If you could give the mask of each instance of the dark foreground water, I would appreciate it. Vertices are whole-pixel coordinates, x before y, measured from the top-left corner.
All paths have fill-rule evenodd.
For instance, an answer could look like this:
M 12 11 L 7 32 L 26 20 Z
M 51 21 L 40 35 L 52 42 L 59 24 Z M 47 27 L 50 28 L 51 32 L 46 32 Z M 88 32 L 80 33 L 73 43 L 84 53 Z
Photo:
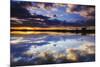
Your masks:
M 32 65 L 49 64 L 64 63 L 81 62 L 86 62 L 95 61 L 95 36 L 93 35 L 75 35 L 77 34 L 71 35 L 49 35 L 43 34 L 45 35 L 41 34 L 42 35 L 38 34 L 39 35 L 12 35 L 11 38 L 11 65 L 13 66 Z

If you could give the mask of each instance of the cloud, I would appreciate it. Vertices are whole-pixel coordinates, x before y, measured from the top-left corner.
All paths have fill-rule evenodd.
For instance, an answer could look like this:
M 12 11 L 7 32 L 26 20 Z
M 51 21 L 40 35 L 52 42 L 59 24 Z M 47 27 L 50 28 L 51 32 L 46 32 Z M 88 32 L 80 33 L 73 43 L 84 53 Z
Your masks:
M 42 9 L 46 10 L 45 9 L 45 4 L 43 3 L 36 3 L 36 7 Z
M 27 2 L 28 3 L 24 2 L 12 2 L 11 5 L 11 17 L 26 18 L 27 18 L 31 16 L 30 12 L 26 9 L 27 7 L 31 6 L 31 4 Z
M 77 8 L 77 5 L 67 4 L 67 8 L 68 7 L 66 11 L 69 13 L 75 12 L 76 6 Z
M 95 54 L 95 47 L 93 43 L 87 43 L 85 44 L 81 46 L 80 46 L 79 50 L 80 50 L 82 55 L 85 54 L 85 55 L 88 54 Z
M 87 8 L 85 11 L 84 9 L 78 13 L 80 14 L 80 15 L 89 19 L 93 19 L 95 16 L 94 17 L 95 9 L 92 7 Z
M 37 54 L 42 52 L 48 52 L 49 53 L 51 52 L 51 53 L 54 53 L 55 52 L 55 53 L 62 53 L 62 51 L 64 51 L 64 53 L 66 52 L 66 53 L 70 51 L 67 51 L 66 49 L 69 49 L 72 48 L 73 49 L 75 48 L 77 49 L 77 48 L 80 48 L 80 46 L 82 46 L 82 48 L 85 50 L 82 45 L 88 45 L 88 46 L 84 46 L 89 48 L 92 48 L 90 47 L 91 45 L 95 45 L 94 44 L 86 41 L 79 41 L 78 42 L 76 40 L 73 40 L 73 39 L 72 40 L 58 41 L 57 42 L 49 42 L 49 44 L 48 45 L 38 46 L 38 47 L 35 47 L 35 45 L 34 45 L 29 48 L 30 49 L 23 53 L 27 55 L 34 55 L 34 54 Z M 89 51 L 91 51 L 91 49 Z M 78 49 L 81 50 L 81 49 Z M 51 50 L 53 50 L 51 51 Z M 90 45 L 90 46 L 89 45 Z M 87 51 L 87 50 L 86 51 Z M 66 51 L 67 51 L 67 52 Z M 92 52 L 91 53 L 92 53 Z
M 55 12 L 59 10 L 56 8 L 51 8 L 51 11 L 55 11 Z
M 69 8 L 66 8 L 66 12 L 69 13 L 79 14 L 79 15 L 84 17 L 88 19 L 94 19 L 95 15 L 95 7 L 93 6 L 82 5 L 78 5 L 68 4 L 67 7 Z
M 12 59 L 13 62 L 17 62 L 23 58 L 21 57 L 17 57 Z
M 71 47 L 67 48 L 65 45 L 63 46 L 62 46 L 63 44 L 58 43 L 60 44 L 57 43 L 57 46 L 53 46 L 53 44 L 48 45 L 46 46 L 47 45 L 44 46 L 35 48 L 33 45 L 28 51 L 24 52 L 24 54 L 28 56 L 32 56 L 35 57 L 35 56 L 46 59 L 47 62 L 49 58 L 52 57 L 51 61 L 52 60 L 55 61 L 57 63 L 64 61 L 64 60 L 69 61 L 75 62 L 87 60 L 85 59 L 81 60 L 81 58 L 84 58 L 82 57 L 87 58 L 88 58 L 88 60 L 94 59 L 90 57 L 93 55 L 95 55 L 95 47 L 93 43 L 88 42 L 84 42 L 84 43 L 80 45 L 80 47 L 75 48 Z M 64 52 L 59 52 L 63 50 L 61 49 L 63 48 L 65 52 L 63 53 Z M 43 61 L 42 59 L 41 62 Z M 70 43 L 69 45 L 71 45 Z M 75 43 L 74 44 L 75 46 Z
M 83 38 L 81 39 L 81 38 L 77 39 L 75 38 L 75 39 L 65 39 L 64 41 L 61 37 L 61 40 L 58 40 L 58 41 L 48 41 L 48 44 L 44 44 L 44 45 L 38 46 L 34 44 L 34 42 L 38 41 L 37 44 L 43 43 L 43 42 L 40 42 L 41 39 L 41 37 L 38 38 L 37 39 L 35 39 L 35 41 L 33 39 L 31 39 L 33 43 L 32 43 L 34 45 L 30 46 L 26 51 L 22 52 L 22 54 L 23 56 L 19 55 L 20 57 L 12 57 L 13 60 L 12 60 L 12 62 L 16 62 L 16 63 L 19 62 L 21 60 L 21 61 L 24 61 L 25 60 L 26 63 L 26 60 L 28 60 L 29 63 L 33 60 L 35 59 L 37 59 L 37 60 L 33 61 L 33 64 L 35 64 L 35 62 L 37 62 L 36 64 L 38 64 L 38 62 L 41 62 L 41 64 L 45 62 L 46 63 L 46 62 L 52 62 L 53 61 L 54 63 L 61 63 L 61 62 L 66 61 L 67 62 L 67 61 L 71 61 L 71 62 L 77 62 L 81 60 L 81 61 L 90 60 L 94 58 L 91 58 L 92 55 L 94 56 L 95 55 L 95 46 L 93 42 L 91 42 L 91 40 L 89 40 L 87 37 L 86 38 Z M 18 39 L 18 38 L 15 38 L 15 37 L 11 39 Z M 22 41 L 23 38 L 20 38 L 20 39 Z M 26 41 L 26 39 L 24 38 L 24 41 Z M 28 58 L 28 59 L 24 59 L 24 58 Z M 85 57 L 85 59 L 82 59 L 83 58 Z M 46 37 L 43 37 L 43 39 Z M 49 60 L 52 60 L 52 61 L 49 61 Z M 29 61 L 28 59 L 30 59 Z M 88 39 L 88 42 L 87 39 Z M 22 57 L 25 56 L 25 57 Z M 87 58 L 89 58 L 87 59 Z M 40 59 L 42 59 L 40 60 Z M 28 38 L 27 38 L 28 39 Z M 33 41 L 34 41 L 34 42 Z M 46 41 L 45 41 L 46 42 Z M 28 43 L 28 42 L 27 42 Z M 81 59 L 82 59 L 82 60 Z

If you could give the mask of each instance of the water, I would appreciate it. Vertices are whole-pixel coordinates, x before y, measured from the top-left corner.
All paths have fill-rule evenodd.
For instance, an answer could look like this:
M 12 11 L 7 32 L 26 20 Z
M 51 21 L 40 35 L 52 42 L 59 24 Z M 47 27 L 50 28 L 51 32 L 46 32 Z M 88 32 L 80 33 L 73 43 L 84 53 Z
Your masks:
M 78 34 L 70 35 L 64 35 L 66 34 L 62 35 L 61 34 L 59 35 L 39 34 L 37 35 L 12 35 L 11 38 L 11 65 L 29 65 L 46 64 L 62 63 L 77 62 L 83 62 L 94 61 L 95 59 L 95 49 L 94 51 L 95 45 L 95 36 L 93 35 L 76 35 Z M 69 55 L 70 51 L 72 54 L 74 51 L 75 55 L 74 53 L 71 59 L 70 59 L 70 53 Z M 74 55 L 74 58 L 76 58 L 76 60 L 74 59 L 72 59 L 73 57 Z M 77 56 L 79 57 L 77 59 L 76 55 Z

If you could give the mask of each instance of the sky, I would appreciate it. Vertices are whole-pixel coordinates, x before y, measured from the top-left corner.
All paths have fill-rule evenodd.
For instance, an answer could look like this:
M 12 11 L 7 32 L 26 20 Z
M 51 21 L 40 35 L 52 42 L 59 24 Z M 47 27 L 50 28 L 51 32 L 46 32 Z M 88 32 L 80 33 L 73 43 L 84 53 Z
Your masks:
M 16 1 L 12 0 L 14 1 L 11 3 L 15 2 L 19 3 L 21 7 L 27 9 L 25 10 L 29 10 L 28 11 L 31 15 L 38 14 L 36 15 L 41 15 L 45 16 L 50 17 L 51 21 L 53 19 L 57 19 L 63 21 L 71 22 L 84 21 L 84 22 L 87 21 L 95 20 L 95 6 L 83 5 L 72 4 L 68 4 L 54 3 L 46 3 L 40 2 L 42 3 L 38 2 L 27 2 L 18 0 Z

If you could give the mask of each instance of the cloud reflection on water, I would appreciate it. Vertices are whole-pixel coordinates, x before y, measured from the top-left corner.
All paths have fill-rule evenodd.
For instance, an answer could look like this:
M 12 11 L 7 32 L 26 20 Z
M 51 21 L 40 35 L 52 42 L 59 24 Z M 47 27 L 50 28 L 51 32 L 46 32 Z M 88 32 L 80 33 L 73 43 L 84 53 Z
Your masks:
M 12 54 L 11 58 L 12 64 L 16 64 L 14 65 L 20 64 L 18 63 L 24 61 L 24 64 L 41 64 L 56 63 L 71 62 L 88 61 L 92 61 L 96 59 L 94 59 L 95 53 L 95 45 L 94 36 L 89 36 L 73 35 L 74 36 L 70 35 L 67 36 L 63 35 L 54 36 L 50 35 L 38 35 L 32 36 L 34 35 L 30 36 L 32 35 L 28 36 L 21 36 L 23 37 L 16 36 L 12 36 L 11 39 L 11 56 Z M 17 42 L 16 43 L 16 39 L 18 41 L 19 38 L 19 42 Z M 15 43 L 13 43 L 13 42 L 15 39 Z M 21 63 L 20 65 L 22 65 Z

